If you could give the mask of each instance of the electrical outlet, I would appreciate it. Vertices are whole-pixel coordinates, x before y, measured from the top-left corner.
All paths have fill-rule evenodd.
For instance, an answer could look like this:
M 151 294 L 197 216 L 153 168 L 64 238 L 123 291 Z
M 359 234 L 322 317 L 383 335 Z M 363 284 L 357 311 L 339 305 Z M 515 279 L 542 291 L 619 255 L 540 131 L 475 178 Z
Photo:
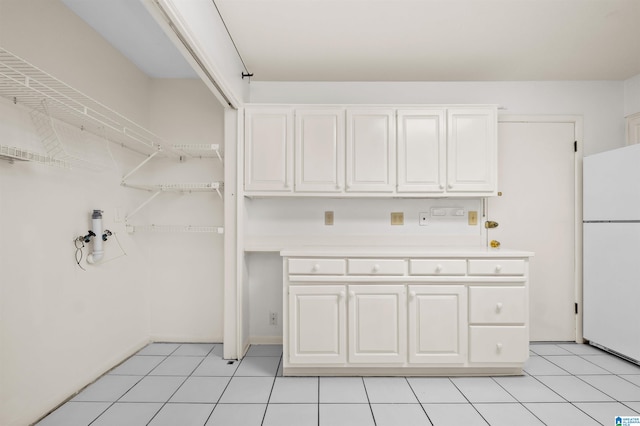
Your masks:
M 391 225 L 403 225 L 404 223 L 404 213 L 402 212 L 392 212 L 391 215 Z
M 478 212 L 476 211 L 469 211 L 468 214 L 468 224 L 471 226 L 477 225 L 478 223 Z
M 332 226 L 334 223 L 334 212 L 332 211 L 325 211 L 324 214 L 324 221 L 325 225 L 330 226 Z
M 419 215 L 419 225 L 422 226 L 427 226 L 428 224 L 429 217 L 429 213 L 425 212 L 420 212 Z
M 269 324 L 272 325 L 277 325 L 278 323 L 278 316 L 276 312 L 270 312 L 269 315 Z

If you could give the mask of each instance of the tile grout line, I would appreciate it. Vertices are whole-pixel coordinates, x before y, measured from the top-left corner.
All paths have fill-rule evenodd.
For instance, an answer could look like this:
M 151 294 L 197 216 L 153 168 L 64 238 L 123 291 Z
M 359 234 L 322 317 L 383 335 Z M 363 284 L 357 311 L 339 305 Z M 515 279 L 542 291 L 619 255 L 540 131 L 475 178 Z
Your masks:
M 469 400 L 467 396 L 455 383 L 450 376 L 448 378 L 453 385 L 463 396 L 467 401 L 484 421 L 485 421 L 486 424 L 490 426 L 490 424 L 479 411 L 475 405 Z
M 411 383 L 409 381 L 407 376 L 404 376 L 405 380 L 416 398 L 416 399 L 422 410 L 425 414 L 431 426 L 433 426 L 433 423 L 430 418 L 424 407 L 423 403 L 420 401 L 415 391 L 411 385 Z
M 491 377 L 497 385 L 501 387 L 503 389 L 513 398 L 526 410 L 529 412 L 545 426 L 545 422 L 541 419 L 534 413 L 521 401 L 517 398 L 496 380 L 495 377 Z M 542 384 L 543 386 L 547 386 L 543 383 L 542 383 L 534 377 L 529 375 L 526 376 L 529 377 L 533 377 L 537 382 Z M 551 391 L 555 393 L 552 389 L 549 388 Z M 563 397 L 559 395 L 558 395 L 561 399 Z

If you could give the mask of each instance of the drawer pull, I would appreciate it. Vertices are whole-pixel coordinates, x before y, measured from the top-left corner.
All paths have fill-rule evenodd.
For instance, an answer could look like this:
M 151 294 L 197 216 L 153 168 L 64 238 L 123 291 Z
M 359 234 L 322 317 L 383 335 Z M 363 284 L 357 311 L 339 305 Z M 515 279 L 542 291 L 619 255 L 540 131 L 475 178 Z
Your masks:
M 497 343 L 496 345 L 496 349 L 497 353 L 501 353 L 502 351 L 503 346 L 502 343 Z
M 442 272 L 443 269 L 442 265 L 438 264 L 435 269 L 435 272 L 438 273 Z
M 502 269 L 502 266 L 501 265 L 497 265 L 495 268 L 495 272 L 498 273 L 500 273 Z
M 320 265 L 318 264 L 314 264 L 314 266 L 312 268 L 312 272 L 318 272 L 320 269 Z
M 499 301 L 496 305 L 496 312 L 499 313 L 501 312 L 503 308 L 503 304 L 500 302 Z
M 380 265 L 376 264 L 373 266 L 373 270 L 374 274 L 375 272 L 379 272 L 380 268 Z

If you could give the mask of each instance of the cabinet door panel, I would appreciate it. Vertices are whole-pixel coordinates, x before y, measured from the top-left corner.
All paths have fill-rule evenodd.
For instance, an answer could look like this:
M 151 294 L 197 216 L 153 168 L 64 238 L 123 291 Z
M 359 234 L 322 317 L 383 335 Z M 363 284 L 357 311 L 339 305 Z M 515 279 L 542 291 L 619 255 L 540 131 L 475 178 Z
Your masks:
M 292 191 L 293 138 L 293 113 L 291 109 L 265 109 L 263 110 L 246 110 L 245 115 L 245 191 Z
M 423 286 L 409 286 L 409 363 L 465 363 L 467 358 L 467 303 L 466 290 L 464 286 Z
M 337 192 L 341 191 L 344 184 L 344 141 L 345 137 L 344 118 L 344 110 L 325 109 L 321 110 L 302 110 L 296 111 L 296 192 Z
M 444 192 L 445 187 L 446 143 L 446 135 L 445 114 L 444 110 L 423 110 L 417 111 L 399 110 L 397 114 L 398 128 L 398 192 Z
M 497 172 L 497 139 L 496 132 L 497 122 L 495 109 L 488 108 L 482 109 L 449 109 L 447 120 L 448 131 L 447 174 L 447 192 L 487 192 L 492 193 L 496 190 Z
M 345 286 L 339 285 L 324 285 L 320 286 L 289 286 L 289 340 L 288 344 L 289 362 L 293 364 L 327 364 L 344 363 L 346 359 L 346 307 Z
M 367 109 L 365 110 L 347 110 L 347 134 L 346 143 L 347 147 L 346 160 L 347 191 L 352 191 L 392 192 L 395 188 L 396 156 L 394 111 L 389 109 Z
M 470 351 L 470 362 L 475 363 L 521 363 L 527 360 L 529 353 L 528 347 L 529 339 L 528 330 L 526 326 L 471 326 L 469 339 Z
M 406 298 L 404 286 L 400 285 L 355 285 L 349 287 L 349 363 L 401 363 L 406 361 Z

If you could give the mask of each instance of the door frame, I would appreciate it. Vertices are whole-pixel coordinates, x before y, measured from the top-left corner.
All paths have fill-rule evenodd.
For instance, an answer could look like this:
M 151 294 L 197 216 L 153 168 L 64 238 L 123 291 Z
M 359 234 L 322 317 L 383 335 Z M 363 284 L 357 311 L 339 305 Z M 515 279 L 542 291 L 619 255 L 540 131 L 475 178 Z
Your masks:
M 582 196 L 582 188 L 583 176 L 582 172 L 583 152 L 583 117 L 579 115 L 522 115 L 498 114 L 498 123 L 569 123 L 574 125 L 574 135 L 576 143 L 576 150 L 574 158 L 574 250 L 574 299 L 578 306 L 578 311 L 575 317 L 575 342 L 581 343 L 584 342 L 583 335 L 583 315 L 582 311 L 583 303 L 583 261 L 582 256 L 583 236 L 582 223 L 583 219 Z

